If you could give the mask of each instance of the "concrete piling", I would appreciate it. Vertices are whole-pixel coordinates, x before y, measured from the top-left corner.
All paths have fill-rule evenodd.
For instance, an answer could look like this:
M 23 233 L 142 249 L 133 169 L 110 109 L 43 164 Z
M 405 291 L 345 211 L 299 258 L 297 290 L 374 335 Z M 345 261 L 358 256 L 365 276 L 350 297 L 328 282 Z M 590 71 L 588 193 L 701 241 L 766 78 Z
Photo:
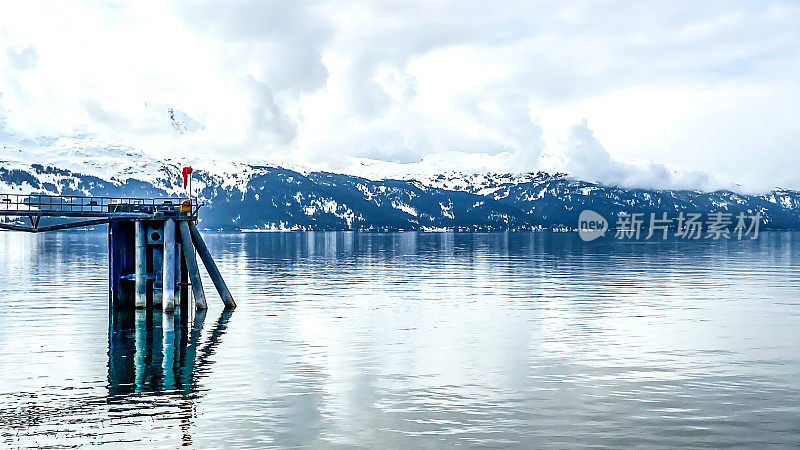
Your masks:
M 163 277 L 162 288 L 163 292 L 162 297 L 164 311 L 173 311 L 175 307 L 176 265 L 176 238 L 175 221 L 172 219 L 167 219 L 164 223 L 163 263 L 163 267 L 162 271 Z
M 134 296 L 136 308 L 145 308 L 147 305 L 147 267 L 146 240 L 144 223 L 136 219 L 135 224 L 135 294 Z

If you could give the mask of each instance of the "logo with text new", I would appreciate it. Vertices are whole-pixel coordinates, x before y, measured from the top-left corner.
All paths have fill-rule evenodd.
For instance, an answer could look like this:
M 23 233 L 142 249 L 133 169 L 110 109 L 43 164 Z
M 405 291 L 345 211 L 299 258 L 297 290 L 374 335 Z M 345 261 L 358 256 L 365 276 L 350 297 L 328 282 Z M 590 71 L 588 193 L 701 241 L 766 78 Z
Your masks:
M 608 222 L 602 215 L 590 210 L 583 210 L 579 216 L 578 230 L 580 238 L 584 241 L 589 242 L 604 236 L 608 229 Z

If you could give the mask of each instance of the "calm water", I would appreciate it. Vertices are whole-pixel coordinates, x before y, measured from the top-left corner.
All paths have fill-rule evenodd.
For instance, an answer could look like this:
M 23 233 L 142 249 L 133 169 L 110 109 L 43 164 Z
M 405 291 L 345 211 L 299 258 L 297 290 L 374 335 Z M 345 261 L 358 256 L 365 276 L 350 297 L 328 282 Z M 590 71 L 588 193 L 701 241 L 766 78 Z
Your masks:
M 0 447 L 110 445 L 125 448 L 264 446 L 436 448 L 454 446 L 761 446 L 767 444 L 800 445 L 800 234 L 764 234 L 755 242 L 671 242 L 627 244 L 616 242 L 583 244 L 573 234 L 527 233 L 490 234 L 408 233 L 382 234 L 334 233 L 207 234 L 207 240 L 240 307 L 225 314 L 205 278 L 211 310 L 188 320 L 147 313 L 108 315 L 107 304 L 106 240 L 105 233 L 60 233 L 36 235 L 0 232 Z

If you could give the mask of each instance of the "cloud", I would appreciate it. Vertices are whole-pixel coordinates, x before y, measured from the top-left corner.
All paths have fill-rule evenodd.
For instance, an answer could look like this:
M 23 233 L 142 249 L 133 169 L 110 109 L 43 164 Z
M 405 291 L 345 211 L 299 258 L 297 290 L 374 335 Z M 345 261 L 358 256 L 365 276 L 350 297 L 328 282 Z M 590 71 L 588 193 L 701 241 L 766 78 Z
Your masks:
M 322 60 L 323 51 L 332 37 L 332 29 L 318 2 L 300 2 L 288 0 L 233 0 L 222 3 L 213 1 L 181 1 L 172 2 L 171 9 L 179 20 L 194 32 L 214 39 L 223 54 L 222 60 L 245 72 L 259 82 L 269 85 L 272 91 L 295 93 L 315 90 L 323 87 L 329 73 Z
M 642 161 L 626 162 L 614 159 L 595 137 L 586 120 L 570 128 L 565 167 L 566 171 L 577 178 L 590 181 L 596 181 L 604 184 L 632 188 L 683 189 L 696 189 L 700 190 L 715 189 L 733 186 L 723 186 L 709 174 L 696 170 L 684 171 L 672 170 L 663 164 Z
M 8 48 L 7 53 L 8 61 L 11 67 L 20 71 L 24 71 L 34 69 L 38 63 L 38 53 L 34 47 L 30 45 L 22 48 Z
M 247 112 L 247 117 L 251 122 L 251 127 L 254 133 L 265 133 L 276 140 L 276 144 L 290 144 L 296 136 L 296 125 L 276 103 L 272 90 L 267 84 L 257 80 L 249 75 L 244 78 L 244 83 L 248 86 L 250 95 L 247 97 L 252 101 Z
M 0 112 L 5 124 L 1 136 L 59 137 L 90 134 L 106 142 L 132 146 L 157 156 L 204 154 L 216 158 L 287 158 L 305 165 L 334 168 L 347 165 L 348 157 L 400 162 L 435 160 L 442 155 L 462 161 L 484 161 L 483 155 L 513 171 L 547 168 L 550 160 L 559 160 L 576 175 L 620 184 L 703 187 L 741 182 L 747 189 L 767 189 L 774 183 L 800 188 L 796 147 L 800 132 L 793 119 L 800 115 L 800 6 L 790 1 L 656 1 L 640 4 L 614 0 L 542 1 L 387 1 L 343 0 L 335 2 L 274 0 L 188 1 L 117 1 L 73 4 L 21 2 L 5 7 L 0 22 Z M 191 132 L 176 133 L 174 126 L 145 104 L 164 104 L 205 125 Z M 575 126 L 586 117 L 591 125 Z

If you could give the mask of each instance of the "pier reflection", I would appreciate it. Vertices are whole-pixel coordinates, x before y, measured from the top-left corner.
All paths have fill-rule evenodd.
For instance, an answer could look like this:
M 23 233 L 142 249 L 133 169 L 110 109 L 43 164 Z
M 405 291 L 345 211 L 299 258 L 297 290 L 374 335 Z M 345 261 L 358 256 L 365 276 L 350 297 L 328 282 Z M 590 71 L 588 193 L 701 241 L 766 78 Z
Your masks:
M 145 394 L 172 393 L 193 394 L 198 390 L 198 381 L 212 363 L 211 359 L 225 332 L 232 310 L 226 309 L 220 315 L 207 338 L 201 338 L 207 311 L 197 311 L 192 320 L 187 313 L 165 313 L 159 310 L 112 311 L 109 316 L 108 392 L 110 399 Z
M 109 312 L 108 404 L 113 408 L 139 409 L 140 413 L 128 412 L 132 416 L 149 416 L 156 413 L 163 419 L 177 421 L 182 446 L 193 445 L 192 426 L 196 411 L 195 401 L 199 394 L 199 381 L 213 363 L 212 357 L 221 342 L 233 309 L 224 309 L 204 340 L 202 332 L 207 312 L 203 310 L 197 311 L 191 321 L 185 309 L 181 312 L 167 313 L 157 309 Z M 171 411 L 163 410 L 163 403 L 156 399 L 170 396 Z

